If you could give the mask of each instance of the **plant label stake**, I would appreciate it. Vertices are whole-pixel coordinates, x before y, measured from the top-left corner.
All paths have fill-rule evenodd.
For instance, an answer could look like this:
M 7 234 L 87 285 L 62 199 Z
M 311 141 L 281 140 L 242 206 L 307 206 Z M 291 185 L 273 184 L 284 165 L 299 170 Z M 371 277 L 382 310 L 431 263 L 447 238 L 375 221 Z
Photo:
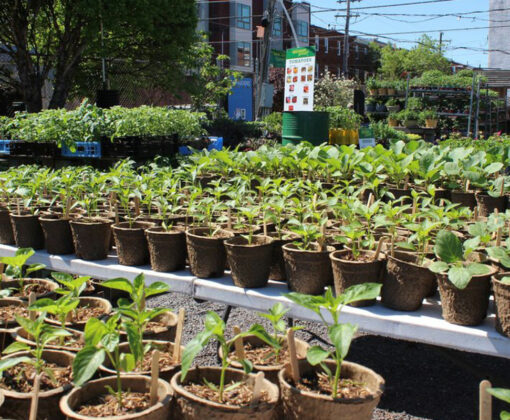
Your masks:
M 68 219 L 69 217 L 69 212 L 72 202 L 72 200 L 70 196 L 68 196 L 66 200 L 66 204 L 65 209 L 64 219 Z
M 492 420 L 492 397 L 487 391 L 487 389 L 492 387 L 491 383 L 487 380 L 483 380 L 480 384 L 479 389 L 479 420 Z
M 367 201 L 367 205 L 369 208 L 372 204 L 374 200 L 374 196 L 373 193 L 370 193 Z
M 470 182 L 469 178 L 466 182 L 465 189 L 466 192 L 469 192 Z
M 173 359 L 175 363 L 180 363 L 181 353 L 181 347 L 183 327 L 185 315 L 185 310 L 184 308 L 180 308 L 178 314 L 178 318 L 176 331 L 176 335 L 174 344 L 174 348 Z
M 251 404 L 252 406 L 257 405 L 259 401 L 261 396 L 262 389 L 264 378 L 264 373 L 262 372 L 258 372 L 255 377 L 253 391 Z
M 477 205 L 474 209 L 474 220 L 477 221 L 478 219 L 478 214 L 479 214 L 478 210 L 478 206 Z
M 39 397 L 40 385 L 41 374 L 35 375 L 33 392 L 31 403 L 30 411 L 29 420 L 36 420 L 37 418 L 38 404 Z
M 501 179 L 501 183 L 500 196 L 503 196 L 504 194 L 505 182 L 504 182 L 505 180 L 503 176 L 499 179 Z
M 151 363 L 151 382 L 150 393 L 151 407 L 157 403 L 158 397 L 157 393 L 158 389 L 159 371 L 159 357 L 160 355 L 158 350 L 154 350 Z
M 235 341 L 235 353 L 238 360 L 242 360 L 245 359 L 244 346 L 243 339 L 242 337 L 238 337 Z M 241 333 L 241 329 L 237 325 L 233 327 L 234 334 L 237 335 Z
M 378 245 L 373 258 L 373 261 L 377 261 L 379 257 L 380 253 L 381 252 L 383 243 L 386 241 L 386 237 L 381 237 L 378 243 Z
M 498 247 L 501 245 L 502 233 L 502 229 L 501 227 L 497 229 L 496 244 L 497 248 Z
M 30 306 L 35 303 L 36 299 L 36 295 L 35 292 L 31 292 L 29 295 L 28 305 Z M 29 313 L 29 317 L 31 321 L 35 321 L 36 317 L 36 311 L 32 310 L 30 310 Z
M 413 200 L 412 215 L 416 215 L 417 209 L 417 200 Z
M 0 264 L 0 274 L 4 275 L 3 274 L 5 269 L 5 264 L 1 263 Z
M 289 353 L 290 360 L 291 374 L 293 380 L 295 384 L 299 383 L 301 378 L 300 375 L 299 365 L 297 355 L 294 336 L 294 331 L 291 327 L 287 331 L 287 342 Z

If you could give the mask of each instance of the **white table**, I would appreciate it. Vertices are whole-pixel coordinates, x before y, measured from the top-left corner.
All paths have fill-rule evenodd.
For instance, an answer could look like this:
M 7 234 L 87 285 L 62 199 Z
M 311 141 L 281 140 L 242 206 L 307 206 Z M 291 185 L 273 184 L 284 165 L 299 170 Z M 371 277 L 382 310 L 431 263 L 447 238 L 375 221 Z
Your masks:
M 173 292 L 183 293 L 196 298 L 259 311 L 265 311 L 279 301 L 290 308 L 288 315 L 293 318 L 318 322 L 318 317 L 315 313 L 299 306 L 282 296 L 288 289 L 285 283 L 270 281 L 268 287 L 257 289 L 244 289 L 234 286 L 231 277 L 227 276 L 217 279 L 200 279 L 185 271 L 170 273 L 161 273 L 152 271 L 149 266 L 137 267 L 122 266 L 117 263 L 117 259 L 113 254 L 103 261 L 84 261 L 73 256 L 60 256 L 50 255 L 44 251 L 38 251 L 30 258 L 29 263 L 42 263 L 52 270 L 90 276 L 101 280 L 119 277 L 132 279 L 143 271 L 147 283 L 162 281 L 168 284 Z M 442 319 L 440 302 L 436 299 L 427 299 L 421 309 L 415 312 L 399 312 L 386 308 L 379 304 L 366 308 L 345 307 L 341 316 L 342 321 L 359 325 L 360 330 L 371 334 L 429 344 L 498 357 L 510 358 L 510 340 L 496 332 L 494 328 L 495 317 L 492 300 L 489 309 L 490 314 L 482 325 L 475 327 L 466 327 L 450 324 Z M 0 245 L 0 256 L 13 256 L 17 248 L 12 246 Z

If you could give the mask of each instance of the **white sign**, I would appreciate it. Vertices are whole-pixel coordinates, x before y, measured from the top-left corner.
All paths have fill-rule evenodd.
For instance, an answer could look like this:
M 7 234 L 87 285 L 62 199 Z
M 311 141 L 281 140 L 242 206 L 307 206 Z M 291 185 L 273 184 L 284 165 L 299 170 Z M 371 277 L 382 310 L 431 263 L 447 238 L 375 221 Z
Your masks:
M 284 111 L 313 111 L 314 97 L 315 57 L 315 47 L 303 47 L 287 50 L 286 55 L 285 85 L 284 106 Z
M 359 148 L 362 149 L 368 147 L 374 147 L 376 146 L 376 142 L 375 138 L 360 138 L 359 141 Z

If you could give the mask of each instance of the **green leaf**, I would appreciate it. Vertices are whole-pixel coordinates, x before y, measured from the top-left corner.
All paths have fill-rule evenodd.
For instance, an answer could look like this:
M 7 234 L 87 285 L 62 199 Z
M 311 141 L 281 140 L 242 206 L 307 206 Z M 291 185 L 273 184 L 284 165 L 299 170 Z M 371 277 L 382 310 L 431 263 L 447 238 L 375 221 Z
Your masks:
M 99 367 L 104 362 L 105 356 L 105 350 L 90 346 L 87 346 L 78 352 L 73 362 L 73 380 L 76 385 L 80 386 L 89 380 L 95 373 Z
M 508 403 L 510 403 L 510 389 L 500 388 L 491 388 L 487 389 L 487 392 L 497 398 Z
M 85 344 L 89 346 L 97 346 L 107 331 L 107 329 L 104 323 L 98 319 L 94 318 L 90 318 L 87 322 L 84 330 L 84 334 Z
M 132 372 L 135 368 L 136 367 L 136 363 L 135 356 L 131 353 L 121 353 L 120 356 L 120 369 L 124 371 L 125 372 Z
M 364 300 L 368 300 L 375 299 L 379 296 L 382 285 L 379 283 L 365 283 L 348 287 L 342 295 L 342 302 L 345 304 L 349 304 L 357 301 Z
M 116 278 L 114 279 L 107 280 L 102 282 L 101 285 L 106 287 L 127 292 L 127 293 L 131 294 L 134 292 L 133 287 L 133 286 L 130 281 L 124 278 Z
M 448 278 L 452 284 L 456 286 L 459 289 L 465 289 L 468 285 L 472 277 L 472 275 L 468 269 L 464 267 L 451 267 L 448 273 Z
M 463 250 L 462 245 L 458 237 L 449 231 L 441 230 L 437 236 L 434 250 L 436 255 L 443 261 L 447 263 L 454 263 L 463 260 Z
M 339 324 L 331 326 L 329 332 L 329 336 L 333 345 L 334 345 L 337 353 L 339 357 L 343 360 L 346 356 L 348 352 L 353 338 L 358 328 L 356 325 L 346 323 L 344 324 Z
M 182 354 L 181 371 L 181 381 L 184 381 L 188 371 L 194 359 L 202 349 L 206 346 L 207 342 L 211 339 L 213 335 L 212 331 L 208 330 L 204 330 L 195 336 L 186 346 Z
M 26 275 L 28 275 L 34 272 L 45 269 L 47 267 L 43 264 L 32 264 L 26 268 Z
M 217 335 L 223 335 L 225 324 L 223 320 L 214 312 L 210 311 L 206 314 L 204 326 L 205 324 L 205 329 L 211 332 L 212 334 Z
M 128 337 L 129 346 L 134 357 L 137 362 L 143 359 L 144 354 L 143 353 L 143 346 L 142 337 L 139 333 L 138 330 L 134 324 L 130 322 L 123 323 L 123 325 Z
M 486 173 L 487 174 L 493 174 L 502 170 L 503 168 L 503 164 L 500 162 L 494 162 L 485 167 L 484 170 Z
M 510 412 L 506 411 L 502 411 L 500 414 L 500 420 L 510 420 Z
M 219 390 L 217 386 L 211 382 L 209 381 L 204 377 L 203 380 L 205 385 L 215 392 L 219 392 Z
M 28 351 L 31 349 L 30 346 L 24 343 L 18 342 L 14 342 L 4 349 L 2 353 L 6 355 L 14 353 L 20 351 Z
M 225 387 L 224 392 L 228 392 L 233 390 L 241 385 L 244 382 L 237 382 Z
M 100 342 L 103 347 L 110 353 L 114 351 L 118 346 L 120 341 L 120 337 L 118 331 L 114 331 L 108 333 L 103 336 Z
M 31 362 L 30 358 L 26 356 L 20 356 L 22 357 L 10 358 L 3 358 L 0 362 L 0 372 L 2 372 L 15 366 L 21 363 L 24 363 Z
M 472 276 L 487 275 L 491 273 L 491 268 L 487 265 L 479 263 L 472 263 L 467 266 L 468 270 Z
M 145 289 L 145 296 L 147 297 L 158 294 L 164 293 L 169 291 L 170 289 L 169 285 L 165 283 L 161 282 L 155 282 L 151 284 Z
M 244 372 L 247 374 L 251 373 L 253 370 L 253 366 L 252 362 L 246 359 L 243 359 L 239 361 L 242 364 Z
M 322 305 L 326 302 L 322 296 L 317 296 L 307 295 L 295 292 L 290 293 L 284 294 L 285 297 L 301 306 L 311 310 L 318 314 L 320 313 L 320 309 Z
M 428 266 L 429 270 L 435 273 L 443 273 L 447 271 L 449 267 L 448 264 L 443 261 L 435 261 Z
M 325 360 L 330 357 L 331 353 L 318 346 L 313 346 L 308 349 L 306 356 L 307 360 L 310 364 L 314 366 L 321 363 Z

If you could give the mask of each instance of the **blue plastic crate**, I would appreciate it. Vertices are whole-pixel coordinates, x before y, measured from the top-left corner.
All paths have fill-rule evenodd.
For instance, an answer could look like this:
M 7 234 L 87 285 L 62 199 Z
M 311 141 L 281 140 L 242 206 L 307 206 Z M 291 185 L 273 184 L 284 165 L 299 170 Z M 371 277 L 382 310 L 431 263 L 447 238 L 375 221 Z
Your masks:
M 7 140 L 3 139 L 1 140 L 0 141 L 0 154 L 10 154 L 11 150 L 11 140 Z
M 96 158 L 101 158 L 102 154 L 101 153 L 101 142 L 76 142 L 75 145 L 76 150 L 73 152 L 65 145 L 62 146 L 62 156 L 67 157 L 73 157 Z
M 210 137 L 208 138 L 212 141 L 211 142 L 208 147 L 208 151 L 217 150 L 222 150 L 223 148 L 223 137 Z

